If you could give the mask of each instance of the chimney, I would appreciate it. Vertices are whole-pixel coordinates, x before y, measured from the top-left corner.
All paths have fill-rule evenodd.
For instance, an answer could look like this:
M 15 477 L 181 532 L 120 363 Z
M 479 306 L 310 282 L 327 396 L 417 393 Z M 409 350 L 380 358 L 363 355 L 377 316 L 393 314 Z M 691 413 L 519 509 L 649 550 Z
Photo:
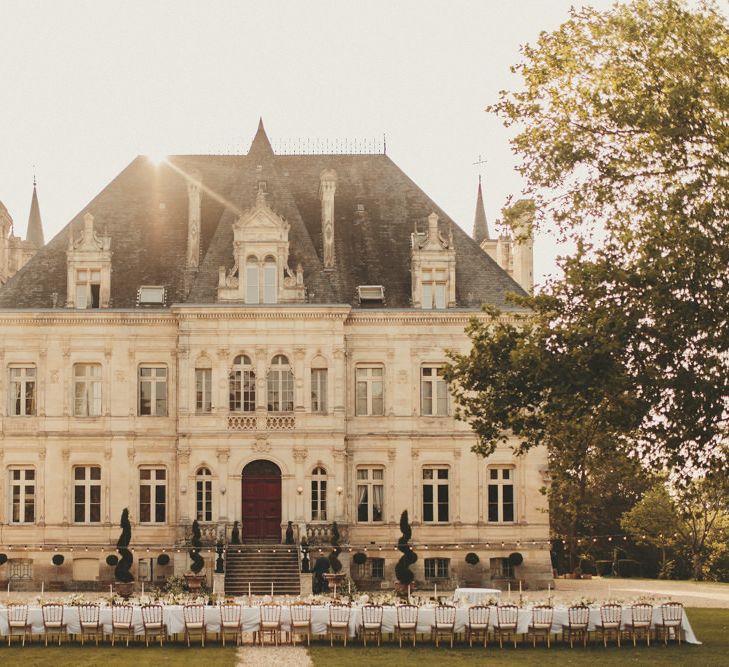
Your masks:
M 188 176 L 187 182 L 188 204 L 188 229 L 186 263 L 186 269 L 191 269 L 195 270 L 199 268 L 200 245 L 201 207 L 201 174 L 194 169 Z
M 524 212 L 519 216 L 513 226 L 513 243 L 512 247 L 513 261 L 513 279 L 528 293 L 533 294 L 533 230 L 534 214 L 533 209 Z
M 321 216 L 323 247 L 323 262 L 325 270 L 334 268 L 334 199 L 337 183 L 337 175 L 335 171 L 331 169 L 324 169 L 320 175 L 319 197 L 321 202 Z

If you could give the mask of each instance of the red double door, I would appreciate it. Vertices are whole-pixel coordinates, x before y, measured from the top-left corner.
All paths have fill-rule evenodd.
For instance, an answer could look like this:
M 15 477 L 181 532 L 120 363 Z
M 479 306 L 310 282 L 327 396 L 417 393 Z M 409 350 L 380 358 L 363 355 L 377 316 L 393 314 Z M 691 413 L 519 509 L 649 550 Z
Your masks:
M 250 462 L 244 469 L 242 476 L 242 538 L 244 542 L 254 542 L 271 541 L 281 543 L 281 471 L 273 462 L 262 460 Z

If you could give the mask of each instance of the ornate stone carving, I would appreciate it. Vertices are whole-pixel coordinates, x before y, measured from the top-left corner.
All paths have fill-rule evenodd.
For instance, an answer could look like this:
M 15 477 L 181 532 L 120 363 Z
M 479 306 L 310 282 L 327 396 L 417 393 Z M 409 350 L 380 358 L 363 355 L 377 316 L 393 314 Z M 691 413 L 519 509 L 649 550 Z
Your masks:
M 230 455 L 230 448 L 221 448 L 216 450 L 217 459 L 219 463 L 223 464 L 228 462 Z
M 334 196 L 336 191 L 337 181 L 337 175 L 335 171 L 331 169 L 324 169 L 320 175 L 319 197 L 321 202 L 321 216 L 323 247 L 323 263 L 325 268 L 334 268 Z
M 390 448 L 387 453 L 388 457 L 389 462 L 394 462 L 396 458 L 396 449 L 394 448 Z
M 257 453 L 267 453 L 271 451 L 271 444 L 267 439 L 263 438 L 257 438 L 252 446 L 252 450 Z
M 306 448 L 294 448 L 293 453 L 294 461 L 297 463 L 302 463 L 306 460 L 308 452 Z
M 177 449 L 177 458 L 179 463 L 186 464 L 189 462 L 191 451 L 190 449 Z
M 411 451 L 411 457 L 413 460 L 417 460 L 419 457 L 420 452 L 419 449 L 415 448 L 414 447 Z

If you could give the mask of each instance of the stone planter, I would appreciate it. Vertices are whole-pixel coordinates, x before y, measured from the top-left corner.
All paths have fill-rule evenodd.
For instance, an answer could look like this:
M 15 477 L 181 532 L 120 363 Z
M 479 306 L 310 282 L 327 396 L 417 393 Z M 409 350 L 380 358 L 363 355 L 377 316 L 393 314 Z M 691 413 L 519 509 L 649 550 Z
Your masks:
M 132 595 L 134 587 L 134 582 L 120 582 L 116 581 L 113 586 L 114 588 L 114 592 L 121 596 L 122 598 L 126 600 Z
M 410 592 L 411 594 L 415 589 L 415 583 L 408 584 L 404 584 L 398 581 L 394 582 L 394 592 L 402 599 L 407 601 Z
M 341 591 L 341 585 L 345 577 L 345 573 L 324 573 L 323 576 L 329 585 L 331 591 L 334 595 L 336 599 Z
M 203 574 L 185 573 L 184 576 L 191 594 L 195 594 L 199 593 L 203 582 L 204 582 L 206 577 Z

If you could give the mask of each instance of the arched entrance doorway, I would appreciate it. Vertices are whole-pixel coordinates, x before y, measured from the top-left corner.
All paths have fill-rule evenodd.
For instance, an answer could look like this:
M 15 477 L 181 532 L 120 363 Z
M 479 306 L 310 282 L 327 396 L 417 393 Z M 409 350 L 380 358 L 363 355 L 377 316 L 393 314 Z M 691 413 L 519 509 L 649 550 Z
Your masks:
M 245 465 L 242 474 L 242 541 L 247 542 L 272 541 L 277 543 L 281 541 L 281 472 L 278 466 L 271 461 L 263 460 L 257 460 Z

